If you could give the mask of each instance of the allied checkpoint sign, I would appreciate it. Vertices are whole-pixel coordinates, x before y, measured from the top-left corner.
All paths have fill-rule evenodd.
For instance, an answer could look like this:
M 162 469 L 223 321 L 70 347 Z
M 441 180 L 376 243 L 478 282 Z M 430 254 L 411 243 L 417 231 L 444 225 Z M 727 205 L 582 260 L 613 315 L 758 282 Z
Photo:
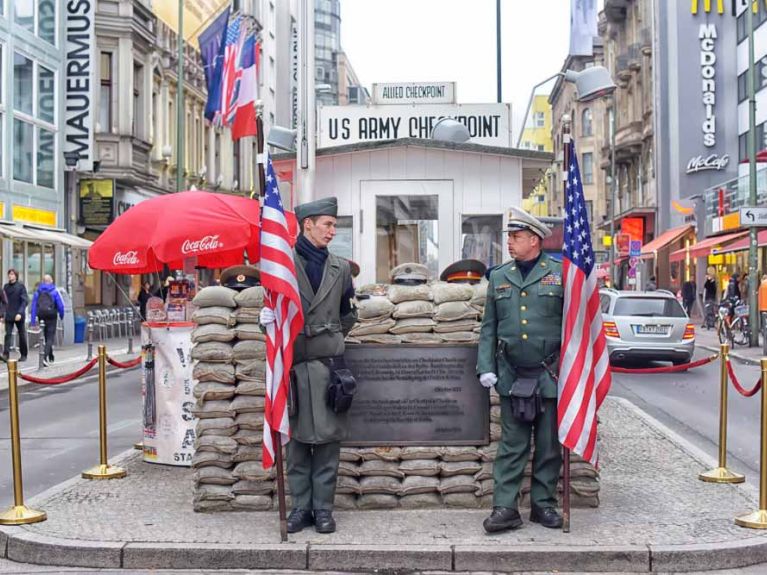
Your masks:
M 323 106 L 319 108 L 319 147 L 324 148 L 358 143 L 410 138 L 428 139 L 434 126 L 441 118 L 449 117 L 461 122 L 467 126 L 472 143 L 490 146 L 511 147 L 511 108 L 509 104 L 490 103 L 486 104 L 448 104 L 341 106 Z
M 357 380 L 357 389 L 349 414 L 349 436 L 343 443 L 350 446 L 465 445 L 480 445 L 489 443 L 489 392 L 478 383 L 476 374 L 477 345 L 417 345 L 399 346 L 362 344 L 347 346 L 344 357 L 347 365 Z

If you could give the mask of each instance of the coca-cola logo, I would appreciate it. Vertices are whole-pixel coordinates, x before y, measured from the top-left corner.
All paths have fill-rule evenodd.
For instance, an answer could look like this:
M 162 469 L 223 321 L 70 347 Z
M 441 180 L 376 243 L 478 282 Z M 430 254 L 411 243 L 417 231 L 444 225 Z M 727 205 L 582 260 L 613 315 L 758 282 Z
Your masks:
M 198 240 L 194 241 L 188 239 L 183 242 L 181 249 L 182 254 L 187 254 L 193 252 L 204 252 L 213 250 L 223 246 L 223 245 L 219 240 L 219 235 L 208 235 Z
M 135 265 L 139 264 L 138 253 L 137 251 L 129 251 L 125 253 L 118 252 L 113 256 L 113 265 Z

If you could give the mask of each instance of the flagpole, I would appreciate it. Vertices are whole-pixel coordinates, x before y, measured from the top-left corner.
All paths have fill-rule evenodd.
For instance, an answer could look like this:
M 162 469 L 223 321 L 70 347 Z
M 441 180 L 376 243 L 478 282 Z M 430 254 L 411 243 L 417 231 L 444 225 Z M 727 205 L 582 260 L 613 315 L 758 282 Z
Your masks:
M 570 533 L 570 513 L 571 509 L 570 494 L 570 484 L 571 480 L 570 473 L 570 449 L 563 445 L 563 522 L 562 529 L 564 533 Z M 562 118 L 562 130 L 564 150 L 563 157 L 563 180 L 565 204 L 565 209 L 567 209 L 567 184 L 569 176 L 568 173 L 570 162 L 570 116 L 566 114 Z
M 277 428 L 271 429 L 273 450 L 275 455 L 275 465 L 277 469 L 277 486 L 280 532 L 281 542 L 288 542 L 285 485 L 283 462 L 283 450 L 281 433 Z M 253 178 L 257 175 L 259 182 L 259 193 L 262 200 L 265 193 L 264 146 L 263 117 L 263 103 L 259 100 L 256 105 L 257 113 L 256 117 L 257 129 L 256 139 L 257 145 L 257 152 L 255 163 L 257 171 Z

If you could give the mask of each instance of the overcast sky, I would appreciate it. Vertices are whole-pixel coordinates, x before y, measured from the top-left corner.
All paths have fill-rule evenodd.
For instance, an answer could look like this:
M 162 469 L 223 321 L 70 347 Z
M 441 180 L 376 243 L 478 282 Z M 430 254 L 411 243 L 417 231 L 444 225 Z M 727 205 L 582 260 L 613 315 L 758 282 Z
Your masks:
M 428 81 L 456 81 L 458 103 L 496 102 L 497 92 L 496 65 L 496 0 L 341 0 L 341 43 L 362 83 L 369 89 L 377 82 Z M 570 0 L 502 0 L 502 76 L 503 100 L 512 104 L 514 142 L 519 131 L 531 89 L 534 85 L 560 70 L 568 51 Z

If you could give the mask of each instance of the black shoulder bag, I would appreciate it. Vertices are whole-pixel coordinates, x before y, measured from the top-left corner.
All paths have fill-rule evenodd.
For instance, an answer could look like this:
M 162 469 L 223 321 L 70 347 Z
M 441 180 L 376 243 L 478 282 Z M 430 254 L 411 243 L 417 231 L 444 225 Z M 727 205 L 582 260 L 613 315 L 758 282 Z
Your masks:
M 326 400 L 328 406 L 334 413 L 339 414 L 347 412 L 350 408 L 357 387 L 355 379 L 351 372 L 346 366 L 343 356 L 336 356 L 320 360 L 329 368 L 330 380 L 328 386 Z

